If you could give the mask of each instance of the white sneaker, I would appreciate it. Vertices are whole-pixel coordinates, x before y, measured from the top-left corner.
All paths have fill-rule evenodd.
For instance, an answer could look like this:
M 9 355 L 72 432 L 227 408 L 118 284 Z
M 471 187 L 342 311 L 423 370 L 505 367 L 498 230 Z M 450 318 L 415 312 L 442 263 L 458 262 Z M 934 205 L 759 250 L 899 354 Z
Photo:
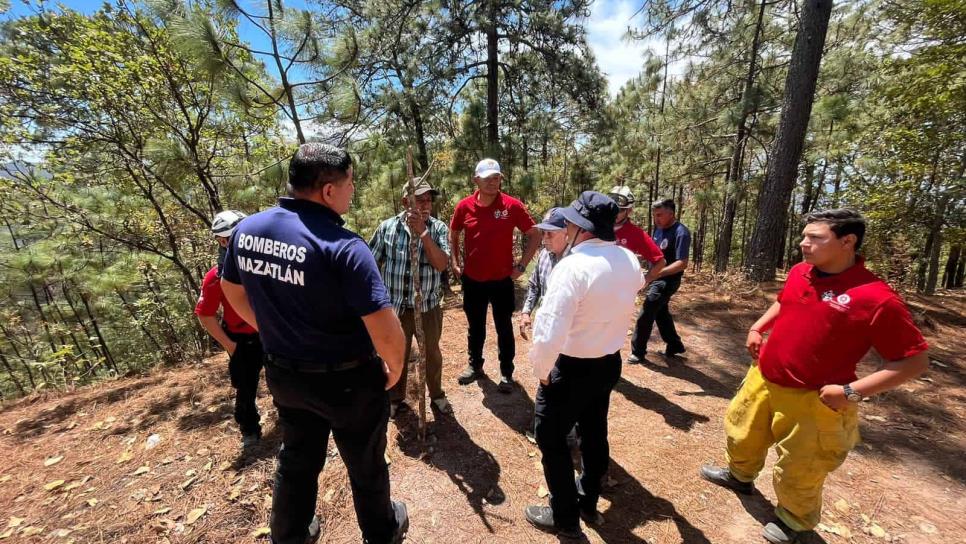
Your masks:
M 451 405 L 445 397 L 440 397 L 432 400 L 432 404 L 442 413 L 447 414 L 452 414 L 453 410 Z

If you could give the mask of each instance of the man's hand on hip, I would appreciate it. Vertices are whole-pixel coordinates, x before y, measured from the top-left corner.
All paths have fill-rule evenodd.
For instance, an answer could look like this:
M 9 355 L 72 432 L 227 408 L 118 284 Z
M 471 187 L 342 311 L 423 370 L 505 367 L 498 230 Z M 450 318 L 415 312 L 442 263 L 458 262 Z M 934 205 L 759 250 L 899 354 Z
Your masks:
M 763 338 L 761 333 L 756 330 L 749 330 L 746 340 L 746 348 L 754 360 L 758 360 L 761 346 L 763 343 Z
M 823 386 L 819 393 L 819 397 L 822 403 L 834 411 L 840 411 L 846 408 L 850 403 L 845 394 L 843 386 L 835 384 L 832 384 Z

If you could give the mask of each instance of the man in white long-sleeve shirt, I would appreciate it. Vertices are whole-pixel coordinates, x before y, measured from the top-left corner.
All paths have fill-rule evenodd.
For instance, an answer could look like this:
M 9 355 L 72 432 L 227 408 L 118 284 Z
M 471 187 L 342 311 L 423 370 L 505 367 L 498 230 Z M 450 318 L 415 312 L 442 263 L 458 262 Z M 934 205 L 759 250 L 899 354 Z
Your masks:
M 630 251 L 616 245 L 614 231 L 618 207 L 607 195 L 587 190 L 568 207 L 561 209 L 567 222 L 567 239 L 572 247 L 570 255 L 555 267 L 534 324 L 532 347 L 529 356 L 540 384 L 536 398 L 536 438 L 543 456 L 543 467 L 551 497 L 549 506 L 528 506 L 525 510 L 526 519 L 536 527 L 572 537 L 581 536 L 579 517 L 592 524 L 602 521 L 596 509 L 602 479 L 608 467 L 607 417 L 610 395 L 620 376 L 622 362 L 619 350 L 625 342 L 627 327 L 635 310 L 635 295 L 645 283 L 638 260 Z M 575 483 L 566 435 L 576 423 L 581 437 L 582 475 Z

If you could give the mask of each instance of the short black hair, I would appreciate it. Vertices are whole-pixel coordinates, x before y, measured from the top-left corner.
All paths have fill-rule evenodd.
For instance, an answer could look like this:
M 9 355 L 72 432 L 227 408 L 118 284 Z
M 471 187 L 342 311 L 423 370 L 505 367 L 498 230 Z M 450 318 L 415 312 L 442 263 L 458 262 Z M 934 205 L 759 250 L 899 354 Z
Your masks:
M 302 144 L 292 158 L 289 165 L 289 185 L 292 190 L 297 191 L 320 189 L 326 184 L 339 182 L 347 177 L 348 171 L 352 165 L 352 160 L 346 150 L 329 144 L 313 142 Z
M 819 222 L 828 224 L 831 231 L 839 238 L 853 233 L 856 237 L 855 249 L 859 250 L 863 241 L 866 229 L 866 220 L 859 212 L 853 209 L 844 208 L 810 212 L 806 217 L 806 224 L 819 223 Z
M 653 202 L 650 209 L 655 210 L 660 208 L 669 209 L 672 213 L 676 213 L 676 206 L 673 199 L 660 199 Z

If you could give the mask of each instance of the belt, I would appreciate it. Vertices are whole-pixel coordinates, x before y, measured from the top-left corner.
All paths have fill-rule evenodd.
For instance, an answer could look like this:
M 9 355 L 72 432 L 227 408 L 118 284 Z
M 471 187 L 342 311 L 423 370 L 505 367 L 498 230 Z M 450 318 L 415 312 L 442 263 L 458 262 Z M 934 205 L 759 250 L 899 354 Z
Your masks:
M 230 339 L 236 342 L 250 342 L 259 341 L 259 337 L 258 333 L 242 333 L 230 331 L 226 328 L 223 328 L 223 330 Z
M 353 360 L 337 362 L 328 362 L 297 360 L 270 354 L 265 354 L 265 361 L 271 365 L 281 369 L 297 372 L 306 373 L 325 373 L 338 372 L 357 368 L 372 361 L 375 357 L 375 354 L 365 357 Z

